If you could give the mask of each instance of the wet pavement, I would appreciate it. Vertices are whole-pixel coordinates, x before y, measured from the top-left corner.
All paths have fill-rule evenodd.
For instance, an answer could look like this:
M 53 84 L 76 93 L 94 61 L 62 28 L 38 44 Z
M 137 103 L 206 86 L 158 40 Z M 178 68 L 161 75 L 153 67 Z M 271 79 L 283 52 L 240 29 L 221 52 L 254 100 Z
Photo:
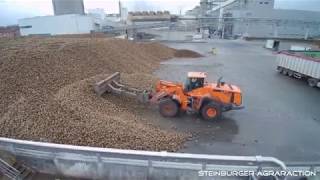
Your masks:
M 264 42 L 235 40 L 211 40 L 207 43 L 168 43 L 165 45 L 180 49 L 190 49 L 202 53 L 205 57 L 197 59 L 175 59 L 164 62 L 155 74 L 163 79 L 167 80 L 184 82 L 188 71 L 203 71 L 208 73 L 208 81 L 215 81 L 222 75 L 225 82 L 237 85 L 243 90 L 243 101 L 245 109 L 237 111 L 224 112 L 223 119 L 217 122 L 207 122 L 201 119 L 196 115 L 182 115 L 178 118 L 168 119 L 161 118 L 161 124 L 176 130 L 197 132 L 197 135 L 187 142 L 181 152 L 229 155 L 255 155 L 272 156 L 288 162 L 305 161 L 320 161 L 320 88 L 310 88 L 305 81 L 295 79 L 278 74 L 276 70 L 276 56 L 270 51 L 262 48 Z M 212 48 L 217 48 L 217 56 L 211 53 Z

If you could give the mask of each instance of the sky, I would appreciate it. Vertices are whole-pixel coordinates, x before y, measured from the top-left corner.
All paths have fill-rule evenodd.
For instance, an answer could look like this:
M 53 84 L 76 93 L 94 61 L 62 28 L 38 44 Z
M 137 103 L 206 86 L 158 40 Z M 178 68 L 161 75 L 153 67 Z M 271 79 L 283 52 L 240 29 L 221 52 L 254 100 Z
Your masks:
M 0 0 L 0 26 L 10 25 L 13 24 L 17 24 L 17 20 L 21 18 L 46 15 L 53 15 L 52 0 Z M 198 5 L 200 0 L 121 0 L 122 4 L 130 10 L 128 11 L 134 11 L 151 10 L 155 11 L 160 10 L 169 10 L 172 14 L 177 14 L 181 11 L 182 13 L 189 9 L 191 9 L 195 6 Z M 284 9 L 294 9 L 305 10 L 320 11 L 320 0 L 275 0 L 275 8 Z M 103 8 L 106 13 L 118 13 L 118 0 L 84 0 L 85 10 L 97 8 Z

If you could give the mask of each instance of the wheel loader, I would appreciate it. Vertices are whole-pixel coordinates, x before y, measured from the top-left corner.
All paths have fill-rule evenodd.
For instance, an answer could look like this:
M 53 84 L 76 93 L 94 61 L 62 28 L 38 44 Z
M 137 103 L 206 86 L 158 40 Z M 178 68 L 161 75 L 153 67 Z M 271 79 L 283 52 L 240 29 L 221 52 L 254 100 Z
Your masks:
M 120 73 L 116 72 L 107 78 L 95 84 L 94 89 L 97 94 L 101 95 L 107 92 L 112 93 L 129 96 L 137 98 L 140 102 L 158 105 L 160 114 L 165 117 L 172 117 L 177 116 L 179 112 L 183 111 L 189 113 L 198 113 L 206 120 L 216 120 L 220 119 L 222 112 L 241 109 L 243 108 L 242 103 L 242 94 L 240 88 L 234 85 L 228 84 L 222 81 L 220 77 L 216 83 L 208 83 L 205 81 L 206 73 L 202 72 L 188 72 L 187 80 L 185 84 L 172 82 L 161 80 L 156 83 L 154 91 L 142 90 L 130 87 L 120 83 Z

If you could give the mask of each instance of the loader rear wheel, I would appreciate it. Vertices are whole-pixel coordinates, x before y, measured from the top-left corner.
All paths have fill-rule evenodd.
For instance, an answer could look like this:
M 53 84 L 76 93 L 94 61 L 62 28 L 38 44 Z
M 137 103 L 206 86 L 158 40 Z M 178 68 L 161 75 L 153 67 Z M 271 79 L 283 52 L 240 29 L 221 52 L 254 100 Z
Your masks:
M 165 100 L 161 100 L 159 104 L 159 111 L 162 116 L 167 117 L 173 117 L 177 116 L 178 112 L 179 112 L 179 108 L 178 103 L 171 99 L 163 99 Z
M 211 102 L 205 105 L 201 108 L 201 112 L 200 112 L 202 117 L 204 118 L 202 119 L 209 120 L 216 120 L 220 119 L 221 115 L 221 106 L 217 103 Z

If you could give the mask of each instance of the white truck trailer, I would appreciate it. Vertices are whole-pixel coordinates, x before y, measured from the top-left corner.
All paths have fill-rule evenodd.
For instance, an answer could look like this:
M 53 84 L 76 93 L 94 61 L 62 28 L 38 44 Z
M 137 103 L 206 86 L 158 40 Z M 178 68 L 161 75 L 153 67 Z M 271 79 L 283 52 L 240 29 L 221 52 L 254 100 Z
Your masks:
M 278 63 L 277 68 L 277 69 L 281 74 L 286 75 L 300 79 L 306 79 L 310 87 L 320 87 L 320 56 L 320 51 L 280 51 L 277 56 Z

